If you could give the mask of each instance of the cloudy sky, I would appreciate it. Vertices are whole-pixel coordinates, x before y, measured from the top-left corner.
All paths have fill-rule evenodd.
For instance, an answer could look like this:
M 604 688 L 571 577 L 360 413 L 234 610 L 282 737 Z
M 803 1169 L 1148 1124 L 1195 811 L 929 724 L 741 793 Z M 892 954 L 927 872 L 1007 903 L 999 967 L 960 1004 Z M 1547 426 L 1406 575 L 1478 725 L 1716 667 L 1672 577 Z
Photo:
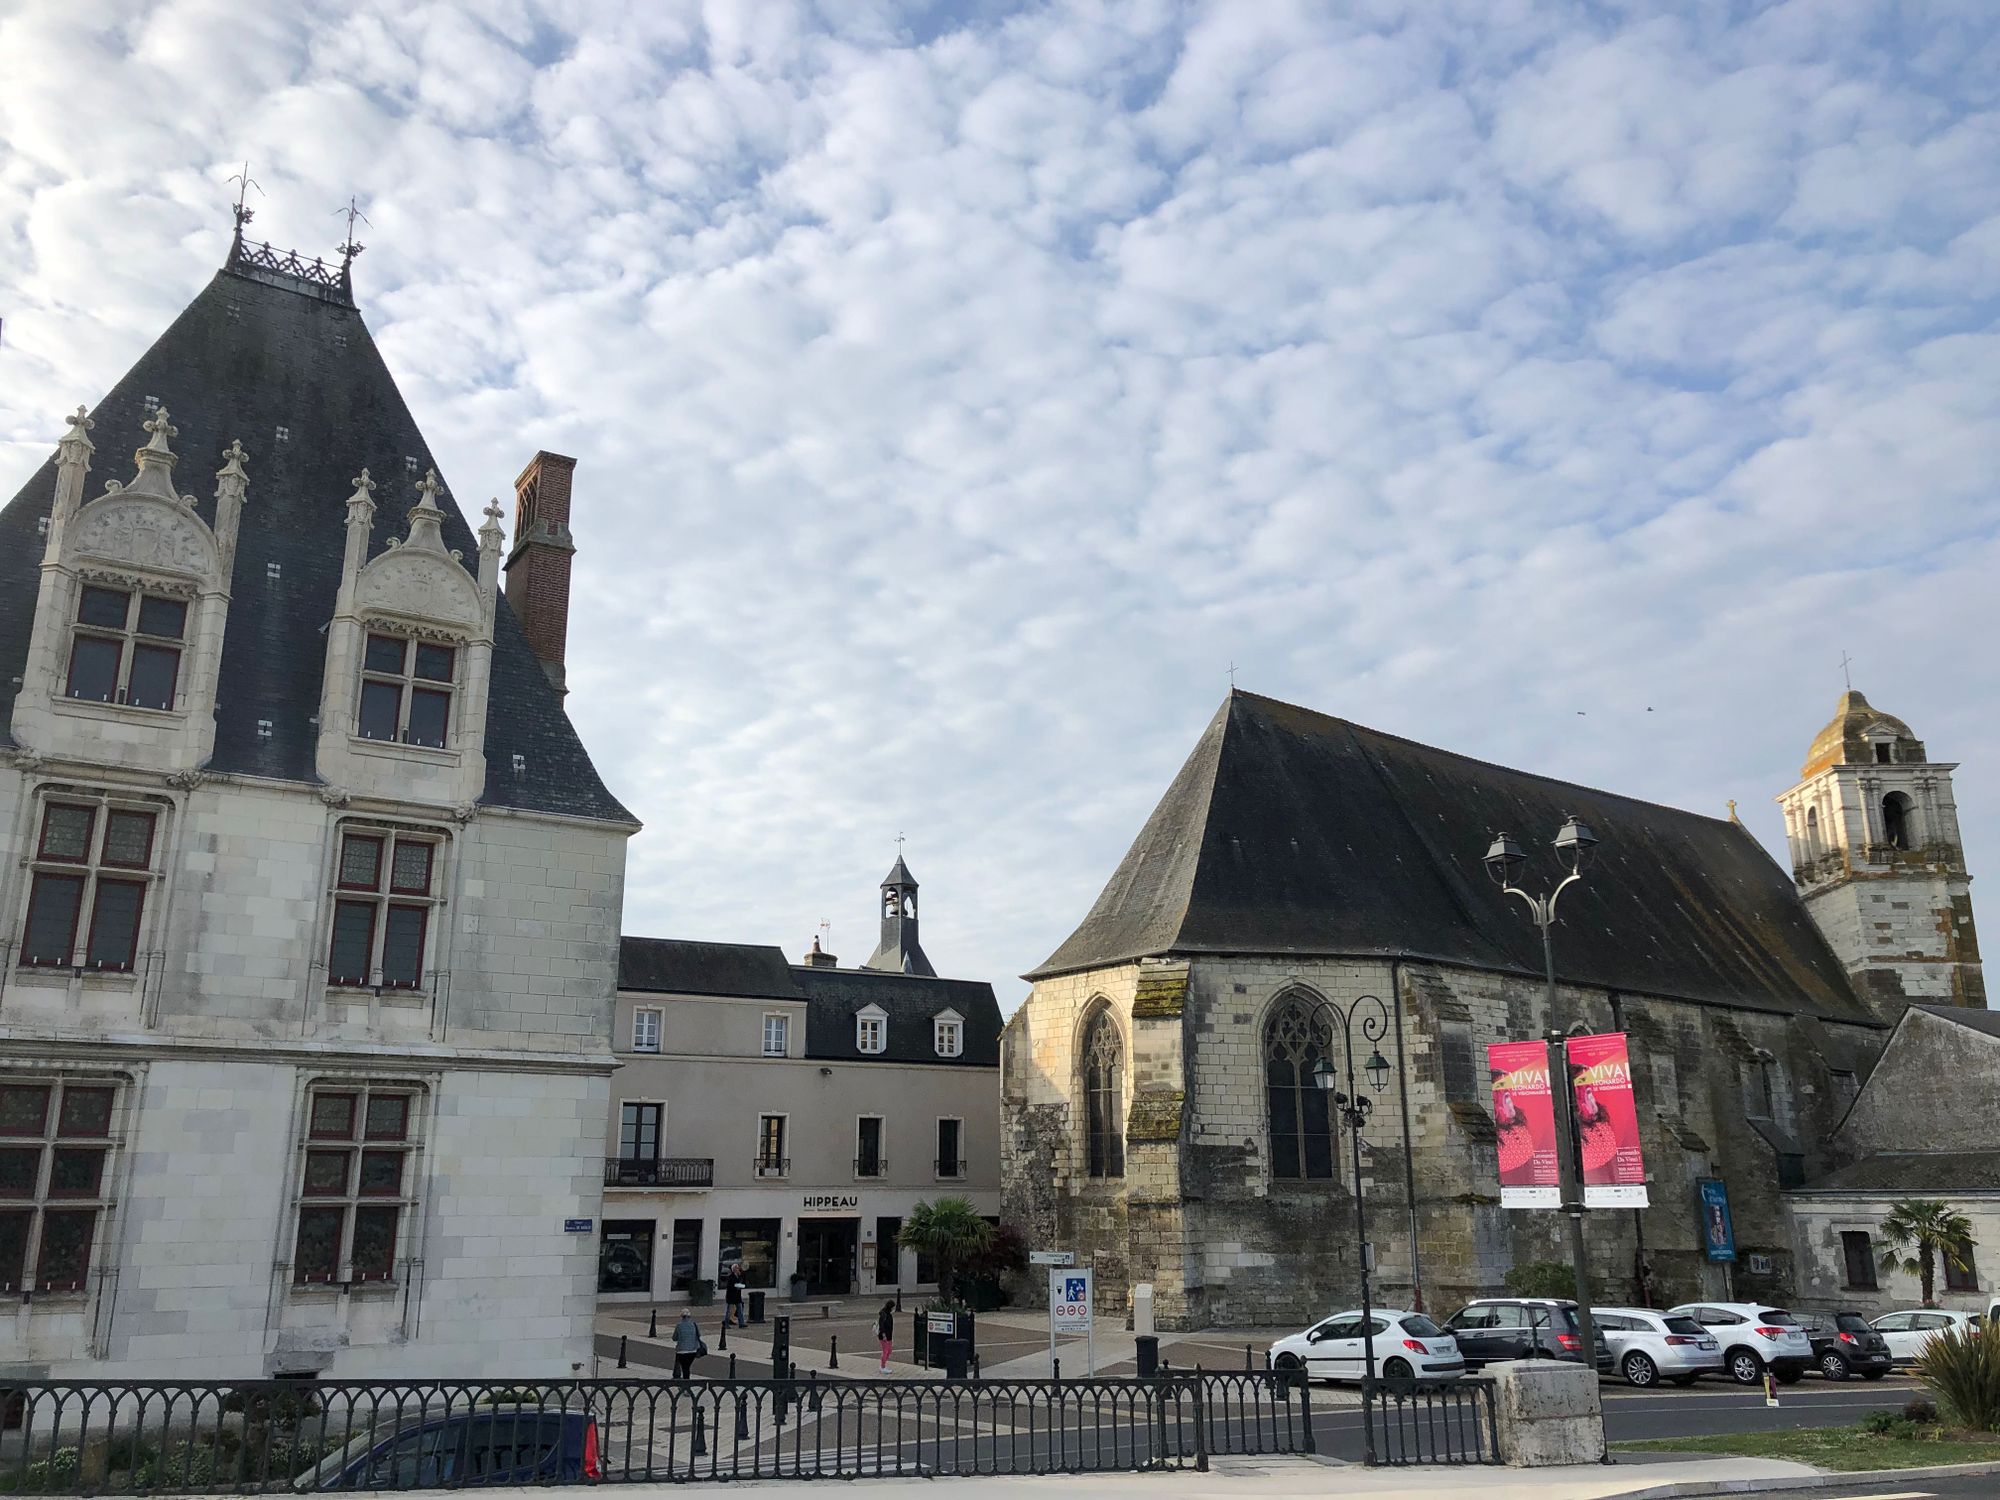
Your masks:
M 1776 807 L 1855 659 L 1855 683 L 1952 761 L 1974 874 L 2000 867 L 1995 638 L 2000 634 L 2000 6 L 1960 3 L 1421 0 L 891 4 L 885 0 L 515 3 L 0 0 L 0 494 L 11 493 L 54 443 L 61 410 L 96 399 L 204 283 L 226 251 L 231 171 L 251 160 L 258 232 L 324 254 L 350 192 L 370 218 L 357 277 L 364 311 L 458 495 L 502 493 L 537 446 L 579 455 L 570 707 L 609 782 L 648 825 L 632 846 L 627 931 L 805 946 L 823 918 L 848 962 L 872 945 L 873 890 L 902 834 L 925 893 L 925 944 L 943 972 L 995 979 L 1006 1003 L 1089 905 L 1230 682 L 1477 755 L 1717 814 L 1731 797 L 1767 843 L 1782 840 Z

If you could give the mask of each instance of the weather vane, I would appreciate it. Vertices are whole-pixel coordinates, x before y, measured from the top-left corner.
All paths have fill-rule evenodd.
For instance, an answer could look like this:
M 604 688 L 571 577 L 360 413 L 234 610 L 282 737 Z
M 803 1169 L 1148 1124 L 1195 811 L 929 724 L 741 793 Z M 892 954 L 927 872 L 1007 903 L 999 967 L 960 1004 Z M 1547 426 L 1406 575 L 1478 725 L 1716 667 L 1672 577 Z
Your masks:
M 247 191 L 254 186 L 261 194 L 264 190 L 249 175 L 247 159 L 240 173 L 231 175 L 227 180 L 239 183 L 239 193 L 233 209 L 237 234 L 240 239 L 244 226 L 254 218 L 254 211 L 248 208 L 246 202 Z
M 352 194 L 348 205 L 335 211 L 336 215 L 345 215 L 347 222 L 346 240 L 338 247 L 343 259 L 343 269 L 360 253 L 364 250 L 365 246 L 355 241 L 355 225 L 357 220 L 363 224 L 372 224 L 359 209 L 357 199 Z

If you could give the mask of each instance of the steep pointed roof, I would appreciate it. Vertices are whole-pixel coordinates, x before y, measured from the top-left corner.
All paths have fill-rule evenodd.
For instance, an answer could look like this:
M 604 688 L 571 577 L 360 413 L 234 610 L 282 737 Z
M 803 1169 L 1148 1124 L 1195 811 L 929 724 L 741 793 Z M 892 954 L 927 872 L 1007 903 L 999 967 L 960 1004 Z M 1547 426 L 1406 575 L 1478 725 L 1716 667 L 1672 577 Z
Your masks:
M 1562 897 L 1556 934 L 1558 974 L 1565 981 L 1625 991 L 1874 1024 L 1783 872 L 1741 825 L 1477 761 L 1254 694 L 1230 693 L 1085 920 L 1030 979 L 1160 955 L 1219 953 L 1404 957 L 1540 976 L 1540 943 L 1524 912 L 1490 884 L 1481 859 L 1492 833 L 1507 829 L 1531 849 L 1530 874 L 1539 886 L 1558 868 L 1542 846 L 1571 812 L 1591 823 L 1603 841 L 1585 879 Z
M 130 478 L 114 457 L 140 436 L 149 396 L 171 409 L 181 456 L 204 517 L 213 522 L 212 486 L 204 480 L 233 438 L 248 450 L 249 495 L 242 519 L 219 681 L 213 771 L 313 783 L 326 625 L 333 612 L 344 547 L 344 501 L 364 465 L 381 481 L 372 553 L 405 534 L 418 479 L 435 461 L 342 279 L 314 280 L 309 263 L 294 273 L 232 253 L 231 260 L 92 410 L 100 452 L 86 494 L 96 494 L 106 477 Z M 632 817 L 602 783 L 503 595 L 498 604 L 486 741 L 488 776 L 483 803 L 628 823 Z M 43 545 L 37 522 L 49 513 L 56 475 L 53 455 L 0 512 L 0 745 L 5 743 L 32 624 Z M 476 567 L 477 544 L 448 488 L 436 496 L 443 541 Z
M 894 886 L 916 888 L 919 884 L 909 870 L 902 856 L 899 854 L 894 866 L 880 884 L 884 887 Z

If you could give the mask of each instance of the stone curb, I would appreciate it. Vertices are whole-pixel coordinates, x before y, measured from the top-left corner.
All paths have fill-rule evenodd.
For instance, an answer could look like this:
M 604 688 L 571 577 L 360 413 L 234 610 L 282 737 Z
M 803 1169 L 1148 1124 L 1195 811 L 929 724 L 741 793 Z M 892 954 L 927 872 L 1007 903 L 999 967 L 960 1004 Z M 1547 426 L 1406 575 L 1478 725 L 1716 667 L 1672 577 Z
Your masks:
M 1976 1463 L 1895 1469 L 1841 1471 L 1826 1471 L 1808 1476 L 1673 1482 L 1648 1488 L 1620 1492 L 1611 1500 L 1680 1500 L 1684 1497 L 1718 1496 L 1750 1492 L 1807 1491 L 1922 1480 L 2000 1474 L 2000 1461 L 1981 1461 Z

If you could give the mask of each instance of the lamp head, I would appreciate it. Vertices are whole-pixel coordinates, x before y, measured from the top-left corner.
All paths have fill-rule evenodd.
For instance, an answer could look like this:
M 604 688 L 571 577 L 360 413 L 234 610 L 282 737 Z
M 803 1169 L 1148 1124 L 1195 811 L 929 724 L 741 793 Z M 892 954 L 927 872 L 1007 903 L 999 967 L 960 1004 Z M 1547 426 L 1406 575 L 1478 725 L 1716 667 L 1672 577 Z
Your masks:
M 1335 1087 L 1336 1079 L 1335 1071 L 1328 1059 L 1322 1056 L 1316 1060 L 1310 1071 L 1314 1083 L 1322 1090 L 1331 1090 Z
M 1375 1049 L 1364 1066 L 1371 1088 L 1379 1092 L 1386 1084 L 1389 1072 L 1389 1065 L 1378 1049 Z
M 1566 819 L 1553 842 L 1557 851 L 1573 871 L 1580 871 L 1587 857 L 1599 841 L 1590 826 L 1572 814 Z
M 1525 853 L 1521 847 L 1509 834 L 1503 832 L 1496 835 L 1484 857 L 1487 870 L 1494 883 L 1504 888 L 1512 883 L 1514 877 L 1525 863 Z

